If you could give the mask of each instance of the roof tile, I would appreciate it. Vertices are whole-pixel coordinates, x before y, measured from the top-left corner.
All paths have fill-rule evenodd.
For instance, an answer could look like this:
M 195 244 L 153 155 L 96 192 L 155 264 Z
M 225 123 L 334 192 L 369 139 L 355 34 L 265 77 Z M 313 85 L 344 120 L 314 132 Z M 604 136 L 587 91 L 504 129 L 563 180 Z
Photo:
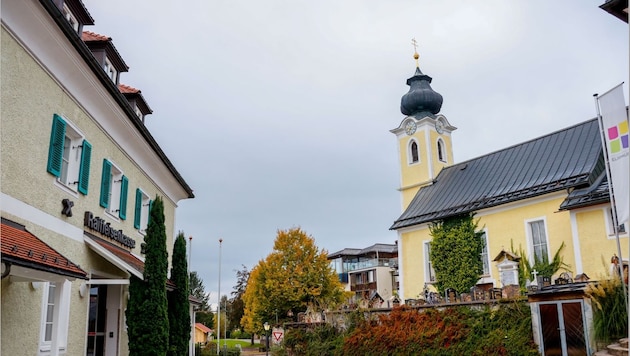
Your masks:
M 28 231 L 22 226 L 8 220 L 2 219 L 0 234 L 0 240 L 2 256 L 2 261 L 7 261 L 20 266 L 77 278 L 87 279 L 87 273 L 75 264 L 44 242 Z

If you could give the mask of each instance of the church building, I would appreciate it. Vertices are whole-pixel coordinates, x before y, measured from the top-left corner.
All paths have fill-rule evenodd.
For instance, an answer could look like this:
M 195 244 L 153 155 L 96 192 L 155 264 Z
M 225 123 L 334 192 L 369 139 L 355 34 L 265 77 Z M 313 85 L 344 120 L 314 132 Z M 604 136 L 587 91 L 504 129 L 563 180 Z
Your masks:
M 612 256 L 617 253 L 617 240 L 614 231 L 601 136 L 597 118 L 587 119 L 574 125 L 510 147 L 462 162 L 454 163 L 452 146 L 457 118 L 448 119 L 440 111 L 443 99 L 431 86 L 432 78 L 422 72 L 417 64 L 414 75 L 406 81 L 411 88 L 401 99 L 401 111 L 405 118 L 391 132 L 397 137 L 402 213 L 389 229 L 397 231 L 401 300 L 418 299 L 436 280 L 430 257 L 431 224 L 455 216 L 474 213 L 485 240 L 485 246 L 481 255 L 483 262 L 483 273 L 477 283 L 480 288 L 498 288 L 517 283 L 513 278 L 513 273 L 502 273 L 494 258 L 510 248 L 522 249 L 530 260 L 547 257 L 550 261 L 564 243 L 561 255 L 572 277 L 585 274 L 595 279 L 608 274 L 608 264 Z M 628 251 L 627 221 L 619 228 L 621 251 Z M 628 256 L 622 256 L 625 264 Z

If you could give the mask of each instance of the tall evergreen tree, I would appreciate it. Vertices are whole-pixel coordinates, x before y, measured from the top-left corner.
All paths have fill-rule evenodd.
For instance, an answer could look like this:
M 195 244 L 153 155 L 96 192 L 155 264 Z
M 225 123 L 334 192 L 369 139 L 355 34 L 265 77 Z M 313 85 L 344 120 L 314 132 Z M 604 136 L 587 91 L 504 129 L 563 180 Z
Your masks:
M 190 294 L 201 302 L 201 306 L 199 308 L 200 311 L 210 311 L 209 299 L 209 295 L 205 291 L 205 287 L 202 280 L 196 271 L 191 271 L 189 280 Z
M 129 343 L 129 356 L 145 356 L 166 355 L 169 341 L 169 321 L 168 321 L 166 284 L 168 267 L 168 256 L 166 246 L 166 234 L 164 220 L 164 211 L 163 200 L 157 196 L 151 207 L 149 220 L 144 241 L 146 245 L 144 272 L 144 281 L 132 276 L 129 289 L 130 293 L 126 315 L 127 319 Z
M 188 354 L 188 344 L 190 339 L 191 325 L 188 296 L 189 296 L 187 257 L 186 254 L 186 240 L 182 231 L 180 232 L 175 241 L 172 258 L 171 281 L 176 285 L 176 289 L 169 293 L 168 305 L 169 321 L 169 350 L 168 355 L 173 356 L 184 356 Z

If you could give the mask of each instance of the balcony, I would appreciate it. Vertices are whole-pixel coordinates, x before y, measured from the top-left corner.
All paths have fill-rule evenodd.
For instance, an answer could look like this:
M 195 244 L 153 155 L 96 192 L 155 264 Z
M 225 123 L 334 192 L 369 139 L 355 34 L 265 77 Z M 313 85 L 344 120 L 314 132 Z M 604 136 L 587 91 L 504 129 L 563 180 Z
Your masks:
M 356 262 L 344 262 L 344 268 L 346 272 L 350 272 L 363 269 L 377 267 L 385 267 L 398 268 L 398 260 L 395 258 L 374 258 L 372 259 L 368 259 Z
M 377 289 L 377 285 L 376 282 L 371 282 L 373 283 L 368 283 L 351 285 L 351 291 L 359 292 L 364 291 L 370 291 L 375 290 Z

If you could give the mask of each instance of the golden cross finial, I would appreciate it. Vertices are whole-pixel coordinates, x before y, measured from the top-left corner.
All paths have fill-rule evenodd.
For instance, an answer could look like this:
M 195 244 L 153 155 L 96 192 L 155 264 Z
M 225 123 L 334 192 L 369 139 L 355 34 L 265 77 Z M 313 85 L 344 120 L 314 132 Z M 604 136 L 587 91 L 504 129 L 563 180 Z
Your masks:
M 412 38 L 412 41 L 411 41 L 414 48 L 414 58 L 416 62 L 416 65 L 419 69 L 419 65 L 418 58 L 419 60 L 419 55 L 417 51 L 417 48 L 418 44 L 415 38 L 416 37 Z

